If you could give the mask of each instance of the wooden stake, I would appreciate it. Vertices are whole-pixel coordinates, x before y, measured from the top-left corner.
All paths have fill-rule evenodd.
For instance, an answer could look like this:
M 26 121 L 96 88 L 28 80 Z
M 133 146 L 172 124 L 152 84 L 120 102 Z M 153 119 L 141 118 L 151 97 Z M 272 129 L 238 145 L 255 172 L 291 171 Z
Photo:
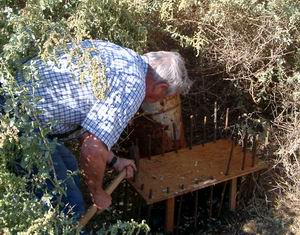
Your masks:
M 226 109 L 225 123 L 225 129 L 228 129 L 228 125 L 229 115 L 229 108 Z
M 193 141 L 193 128 L 194 124 L 193 126 L 194 116 L 192 115 L 190 115 L 190 138 L 189 145 L 189 149 L 192 149 Z
M 256 156 L 257 146 L 258 136 L 256 133 L 253 137 L 253 141 L 252 156 L 252 162 L 251 166 L 253 167 L 255 166 Z
M 214 142 L 216 142 L 217 134 L 217 102 L 215 102 L 214 105 Z
M 231 140 L 231 145 L 230 154 L 228 159 L 226 168 L 225 173 L 225 175 L 228 175 L 229 173 L 230 166 L 232 158 L 234 146 L 234 142 L 235 144 L 234 140 Z
M 204 116 L 203 123 L 203 146 L 205 142 L 206 144 L 207 140 L 206 126 L 207 124 L 207 116 Z
M 246 152 L 247 148 L 247 144 L 248 134 L 246 129 L 245 134 L 243 140 L 243 154 L 242 163 L 241 170 L 244 170 L 245 168 Z
M 164 139 L 164 127 L 162 127 L 161 130 L 162 141 L 161 148 L 161 153 L 163 156 L 165 152 Z
M 178 152 L 177 149 L 177 139 L 176 126 L 174 122 L 172 123 L 173 131 L 174 147 L 176 154 Z
M 175 198 L 173 197 L 166 200 L 166 215 L 165 228 L 165 232 L 166 234 L 171 233 L 173 233 L 174 225 L 174 221 L 175 203 Z

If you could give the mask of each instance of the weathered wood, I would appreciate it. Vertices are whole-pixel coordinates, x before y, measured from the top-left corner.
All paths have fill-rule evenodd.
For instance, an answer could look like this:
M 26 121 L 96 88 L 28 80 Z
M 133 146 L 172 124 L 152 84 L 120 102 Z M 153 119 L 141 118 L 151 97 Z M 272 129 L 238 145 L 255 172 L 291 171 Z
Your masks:
M 149 160 L 146 158 L 140 160 L 139 173 L 136 182 L 130 181 L 132 185 L 144 199 L 147 204 L 150 204 L 188 193 L 239 177 L 268 167 L 263 161 L 257 159 L 255 167 L 251 167 L 252 160 L 251 156 L 251 152 L 246 151 L 245 170 L 241 170 L 241 163 L 242 147 L 238 145 L 233 145 L 233 152 L 230 167 L 230 173 L 225 176 L 224 169 L 228 160 L 228 155 L 231 149 L 232 141 L 227 139 L 216 140 L 216 143 L 211 142 L 204 145 L 195 145 L 192 150 L 187 148 L 183 149 L 179 149 L 177 154 L 173 152 L 165 153 L 164 158 L 160 155 L 154 156 Z M 169 194 L 164 192 L 167 186 L 171 189 Z M 149 191 L 151 188 L 153 192 L 153 196 L 149 199 Z M 145 184 L 143 190 L 141 190 L 141 184 Z
M 174 219 L 175 203 L 175 198 L 173 197 L 166 200 L 166 215 L 165 228 L 165 232 L 168 233 L 172 233 L 174 228 Z

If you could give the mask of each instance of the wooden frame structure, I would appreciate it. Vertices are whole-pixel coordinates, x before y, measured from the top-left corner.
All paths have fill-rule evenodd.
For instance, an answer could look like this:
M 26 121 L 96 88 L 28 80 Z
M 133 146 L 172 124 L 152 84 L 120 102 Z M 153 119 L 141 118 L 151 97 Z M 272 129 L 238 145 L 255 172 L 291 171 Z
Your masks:
M 174 152 L 165 153 L 164 156 L 158 155 L 148 158 L 140 159 L 138 165 L 138 173 L 133 181 L 128 181 L 141 196 L 145 200 L 146 204 L 151 205 L 157 202 L 166 201 L 166 215 L 165 232 L 172 232 L 174 228 L 175 197 L 182 195 L 224 182 L 230 182 L 230 209 L 235 211 L 236 205 L 237 178 L 243 176 L 259 171 L 267 167 L 266 162 L 256 159 L 253 167 L 253 153 L 244 149 L 240 146 L 232 143 L 231 139 L 221 139 L 213 142 L 194 146 L 191 149 L 187 148 L 178 150 Z

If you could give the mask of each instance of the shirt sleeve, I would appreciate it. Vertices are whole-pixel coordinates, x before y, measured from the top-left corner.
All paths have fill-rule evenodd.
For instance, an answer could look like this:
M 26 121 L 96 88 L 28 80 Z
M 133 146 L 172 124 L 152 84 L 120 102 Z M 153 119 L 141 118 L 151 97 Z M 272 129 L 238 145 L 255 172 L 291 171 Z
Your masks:
M 107 145 L 109 151 L 111 148 L 117 141 L 130 120 L 138 110 L 145 96 L 145 80 L 137 76 L 123 74 L 122 76 L 117 79 L 121 82 L 116 83 L 110 87 L 105 99 L 97 101 L 88 113 L 85 119 L 81 125 L 85 129 L 94 135 Z

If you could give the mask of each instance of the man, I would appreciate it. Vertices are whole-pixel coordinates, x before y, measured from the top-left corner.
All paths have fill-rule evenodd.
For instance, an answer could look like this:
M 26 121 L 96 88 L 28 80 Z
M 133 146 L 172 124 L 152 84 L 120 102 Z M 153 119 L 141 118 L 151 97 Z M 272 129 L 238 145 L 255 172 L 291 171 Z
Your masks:
M 136 166 L 132 160 L 116 157 L 111 150 L 129 121 L 138 110 L 142 102 L 156 102 L 176 93 L 187 92 L 191 84 L 183 61 L 179 54 L 174 52 L 151 52 L 141 56 L 129 49 L 107 42 L 96 40 L 86 40 L 77 45 L 69 44 L 66 50 L 58 52 L 54 60 L 44 62 L 38 59 L 30 60 L 26 65 L 34 69 L 38 79 L 34 79 L 34 90 L 29 85 L 30 96 L 39 100 L 35 105 L 40 112 L 37 119 L 44 125 L 51 122 L 53 136 L 66 135 L 81 127 L 83 131 L 80 137 L 81 143 L 81 153 L 79 161 L 83 177 L 91 195 L 94 204 L 100 209 L 107 209 L 111 203 L 111 197 L 103 191 L 102 185 L 106 164 L 118 171 L 126 169 L 126 177 L 129 178 L 133 176 Z M 67 177 L 67 171 L 75 172 L 78 168 L 75 159 L 72 153 L 59 143 L 53 155 L 54 168 L 57 178 L 63 181 L 66 188 L 66 196 L 64 200 L 67 209 L 72 209 L 77 219 L 84 213 L 84 203 L 80 190 L 78 176 Z M 29 82 L 25 82 L 25 72 L 20 72 L 16 79 L 23 85 L 28 86 Z M 105 95 L 101 98 L 101 91 Z

